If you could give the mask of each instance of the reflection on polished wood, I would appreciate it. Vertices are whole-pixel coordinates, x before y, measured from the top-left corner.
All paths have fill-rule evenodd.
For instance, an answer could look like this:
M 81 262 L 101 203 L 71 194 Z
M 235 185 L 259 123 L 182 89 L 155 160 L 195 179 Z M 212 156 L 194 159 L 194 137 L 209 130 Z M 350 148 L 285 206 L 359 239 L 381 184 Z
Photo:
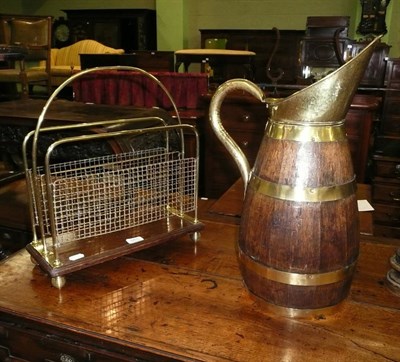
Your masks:
M 96 360 L 131 361 L 134 356 L 149 361 L 181 360 L 186 361 L 308 361 L 324 359 L 328 361 L 396 361 L 400 355 L 400 299 L 385 286 L 385 276 L 389 269 L 388 260 L 399 245 L 398 241 L 362 236 L 360 256 L 349 298 L 344 301 L 339 312 L 332 316 L 321 315 L 317 318 L 302 320 L 280 317 L 250 295 L 242 282 L 236 257 L 235 244 L 238 233 L 238 225 L 208 221 L 199 242 L 195 244 L 186 236 L 177 240 L 71 274 L 65 287 L 61 290 L 52 287 L 45 273 L 31 263 L 29 254 L 24 250 L 5 260 L 0 266 L 0 357 L 4 357 L 8 347 L 13 356 L 30 360 L 34 354 L 50 360 L 62 352 L 79 360 Z M 23 347 L 20 338 L 26 338 Z

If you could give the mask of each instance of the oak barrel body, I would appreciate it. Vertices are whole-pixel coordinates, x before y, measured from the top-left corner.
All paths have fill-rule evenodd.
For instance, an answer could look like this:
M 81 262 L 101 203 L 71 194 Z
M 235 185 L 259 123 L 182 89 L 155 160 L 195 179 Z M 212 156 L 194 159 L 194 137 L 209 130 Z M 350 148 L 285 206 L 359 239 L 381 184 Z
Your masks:
M 334 306 L 344 299 L 348 294 L 359 249 L 359 232 L 353 167 L 343 124 L 336 126 L 296 126 L 295 133 L 302 136 L 291 137 L 292 126 L 278 126 L 283 132 L 276 133 L 271 127 L 267 128 L 246 192 L 243 208 L 238 246 L 241 269 L 244 281 L 249 290 L 257 296 L 275 305 L 287 308 L 304 309 L 316 309 Z M 329 134 L 328 137 L 317 137 L 322 134 Z

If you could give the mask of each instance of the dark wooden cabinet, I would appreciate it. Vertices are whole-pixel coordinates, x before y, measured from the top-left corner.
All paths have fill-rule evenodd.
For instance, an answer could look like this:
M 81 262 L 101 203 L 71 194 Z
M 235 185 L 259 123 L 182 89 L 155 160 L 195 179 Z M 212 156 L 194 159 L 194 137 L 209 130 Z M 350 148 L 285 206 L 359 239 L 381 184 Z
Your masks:
M 249 96 L 245 95 L 234 95 L 226 98 L 222 104 L 220 116 L 225 128 L 241 148 L 246 156 L 250 165 L 254 164 L 263 135 L 267 118 L 266 106 Z M 380 99 L 374 96 L 357 94 L 354 98 L 346 117 L 346 128 L 354 169 L 356 174 L 357 182 L 362 183 L 366 181 L 368 158 L 370 150 L 373 125 L 380 103 Z M 205 153 L 204 164 L 205 174 L 204 182 L 205 196 L 212 198 L 218 198 L 240 177 L 240 173 L 234 161 L 212 130 L 210 124 L 206 121 L 204 135 L 204 147 Z M 211 96 L 207 96 L 204 101 L 209 101 Z
M 351 40 L 348 37 L 348 31 L 350 18 L 346 16 L 311 16 L 307 18 L 305 37 L 302 39 L 301 56 L 301 63 L 302 67 L 329 68 L 338 68 L 343 62 L 344 55 Z
M 85 39 L 93 39 L 110 47 L 123 49 L 128 53 L 137 50 L 157 50 L 156 21 L 156 15 L 155 10 L 145 9 L 78 9 L 76 10 L 63 10 L 67 15 L 68 22 L 71 34 L 71 41 L 74 42 Z
M 167 361 L 173 360 L 159 356 L 155 353 L 144 352 L 139 349 L 135 350 L 111 343 L 105 340 L 99 341 L 93 338 L 86 337 L 77 331 L 70 331 L 66 328 L 65 330 L 59 327 L 42 324 L 39 321 L 34 323 L 15 317 L 4 316 L 0 314 L 0 361 L 18 361 L 22 362 L 43 361 L 62 361 L 67 362 L 82 361 L 90 361 L 105 362 L 110 361 L 121 362 L 136 361 L 134 362 Z
M 360 86 L 380 87 L 384 86 L 387 58 L 389 54 L 390 48 L 389 44 L 383 43 L 378 43 L 368 65 L 363 78 L 360 83 Z M 366 42 L 352 42 L 350 50 L 348 56 L 354 57 L 365 48 L 369 44 Z
M 363 183 L 368 182 L 368 164 L 371 151 L 371 147 L 373 143 L 373 127 L 378 115 L 381 103 L 381 98 L 372 95 L 356 94 L 353 99 L 351 106 L 347 113 L 345 121 L 347 135 L 349 143 L 356 179 L 358 183 Z
M 333 38 L 326 39 L 324 38 L 310 38 L 308 37 L 303 39 L 302 44 L 302 55 L 301 62 L 303 66 L 327 68 L 336 68 L 340 66 L 340 58 L 346 51 L 349 43 L 349 39 L 341 39 L 336 43 Z
M 379 134 L 375 141 L 373 161 L 373 172 L 374 176 L 372 184 L 372 199 L 375 210 L 374 215 L 374 231 L 376 235 L 400 238 L 400 59 L 389 59 L 388 61 L 385 82 L 387 89 L 384 96 Z

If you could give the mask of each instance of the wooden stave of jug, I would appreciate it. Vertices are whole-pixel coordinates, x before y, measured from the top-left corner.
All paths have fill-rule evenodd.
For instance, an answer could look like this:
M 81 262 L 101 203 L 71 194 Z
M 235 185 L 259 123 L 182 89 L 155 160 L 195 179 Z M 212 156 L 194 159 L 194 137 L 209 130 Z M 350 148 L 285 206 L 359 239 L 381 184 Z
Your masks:
M 321 310 L 333 307 L 345 299 L 349 292 L 359 250 L 359 227 L 358 223 L 355 178 L 348 144 L 343 123 L 338 125 L 268 125 L 248 185 L 244 202 L 238 244 L 238 257 L 243 280 L 250 292 L 273 305 L 288 309 L 289 314 L 309 310 Z M 301 133 L 300 138 L 279 136 L 286 127 L 284 134 Z M 317 138 L 320 134 L 330 136 Z M 274 132 L 273 128 L 278 128 L 280 132 Z M 310 136 L 304 138 L 304 132 Z

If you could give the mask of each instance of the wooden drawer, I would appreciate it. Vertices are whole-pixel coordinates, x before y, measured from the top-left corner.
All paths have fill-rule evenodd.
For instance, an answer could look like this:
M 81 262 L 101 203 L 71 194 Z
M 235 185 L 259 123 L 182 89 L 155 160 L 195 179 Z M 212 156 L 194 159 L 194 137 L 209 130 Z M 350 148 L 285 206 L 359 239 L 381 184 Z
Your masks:
M 345 127 L 348 139 L 353 165 L 357 178 L 357 182 L 361 183 L 365 182 L 368 154 L 371 143 L 372 126 L 374 121 L 377 109 L 380 103 L 380 98 L 372 96 L 357 94 L 353 99 L 351 106 L 346 115 L 345 122 Z
M 398 163 L 400 163 L 400 134 L 398 137 L 392 136 L 379 136 L 375 138 L 375 154 L 379 156 L 391 157 L 398 158 Z
M 232 103 L 228 102 L 222 104 L 220 113 L 224 128 L 230 133 L 230 131 L 237 130 L 244 132 L 257 130 L 258 131 L 264 129 L 267 122 L 267 112 L 265 104 L 250 104 Z
M 87 337 L 79 334 L 72 336 L 61 335 L 59 331 L 50 329 L 46 327 L 46 330 L 40 330 L 29 324 L 24 323 L 20 324 L 9 320 L 0 320 L 0 361 L 40 362 L 44 361 L 49 362 L 83 362 L 87 361 L 106 362 L 112 361 L 119 362 L 126 362 L 165 361 L 167 359 L 140 351 L 137 352 L 129 350 L 122 346 L 114 346 L 109 349 L 106 342 L 99 341 L 90 343 Z
M 394 93 L 389 91 L 386 95 L 384 104 L 383 109 L 383 113 L 381 130 L 384 135 L 400 135 L 400 93 L 396 91 L 396 96 L 392 95 Z
M 228 133 L 231 134 L 230 135 L 241 149 L 245 155 L 248 160 L 250 165 L 253 165 L 257 155 L 263 136 L 263 132 L 246 132 L 232 131 Z M 206 149 L 207 154 L 215 159 L 221 159 L 226 160 L 227 156 L 228 157 L 232 158 L 220 140 L 215 137 L 214 144 Z
M 393 135 L 395 136 L 400 135 L 400 112 L 399 115 L 393 116 L 389 118 L 387 117 L 383 120 L 381 129 L 383 134 L 388 135 Z
M 105 354 L 103 355 L 89 348 L 84 346 L 76 341 L 70 341 L 50 335 L 42 334 L 30 329 L 24 329 L 19 326 L 15 325 L 0 323 L 0 351 L 3 351 L 3 357 L 0 353 L 1 360 L 5 362 L 7 357 L 17 358 L 17 361 L 60 361 L 77 362 L 94 361 L 103 362 L 110 361 L 110 357 L 114 361 L 128 361 L 128 359 L 118 359 L 115 355 Z
M 384 106 L 385 116 L 399 115 L 400 113 L 400 89 L 399 92 L 395 91 L 387 91 L 385 97 Z
M 267 120 L 267 110 L 265 105 L 249 95 L 245 95 L 240 92 L 234 93 L 223 100 L 220 111 L 220 115 L 223 126 L 244 153 L 250 165 L 254 164 L 264 133 L 265 127 Z M 218 198 L 240 178 L 240 172 L 235 162 L 232 157 L 218 138 L 211 127 L 210 123 L 207 120 L 204 125 L 204 153 L 205 157 L 204 162 L 204 196 L 211 198 Z M 209 105 L 207 98 L 206 109 Z
M 400 158 L 383 157 L 378 155 L 373 155 L 373 168 L 375 177 L 378 177 L 394 179 L 393 181 L 400 180 Z
M 394 227 L 385 225 L 375 224 L 374 225 L 374 235 L 377 236 L 381 236 L 385 237 L 392 238 L 400 239 L 400 227 Z
M 388 59 L 387 63 L 385 79 L 385 85 L 390 88 L 400 88 L 400 59 L 396 58 Z
M 400 204 L 399 207 L 383 204 L 374 203 L 374 209 L 373 215 L 374 223 L 383 224 L 391 226 L 400 227 Z
M 385 202 L 396 206 L 400 206 L 400 183 L 377 183 L 374 179 L 374 183 L 372 189 L 372 202 Z
M 211 198 L 219 198 L 240 176 L 240 172 L 233 158 L 214 134 L 209 133 L 205 141 L 205 163 L 204 186 L 205 184 L 204 196 Z M 242 150 L 251 166 L 254 164 L 264 132 L 232 131 L 228 132 Z

